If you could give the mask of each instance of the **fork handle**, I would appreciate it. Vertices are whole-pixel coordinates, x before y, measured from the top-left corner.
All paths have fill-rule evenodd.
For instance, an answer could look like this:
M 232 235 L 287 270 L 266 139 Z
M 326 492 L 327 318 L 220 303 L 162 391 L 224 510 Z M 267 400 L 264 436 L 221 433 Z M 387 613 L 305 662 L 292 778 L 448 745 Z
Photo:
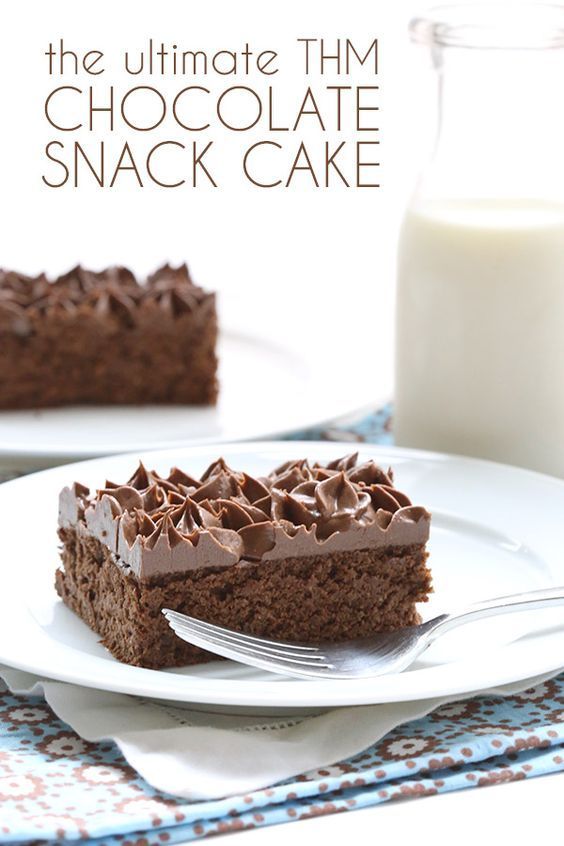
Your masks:
M 564 586 L 558 586 L 544 589 L 498 597 L 476 603 L 461 610 L 442 615 L 436 619 L 436 625 L 429 634 L 431 640 L 449 630 L 463 624 L 492 616 L 523 611 L 535 610 L 552 606 L 564 605 Z

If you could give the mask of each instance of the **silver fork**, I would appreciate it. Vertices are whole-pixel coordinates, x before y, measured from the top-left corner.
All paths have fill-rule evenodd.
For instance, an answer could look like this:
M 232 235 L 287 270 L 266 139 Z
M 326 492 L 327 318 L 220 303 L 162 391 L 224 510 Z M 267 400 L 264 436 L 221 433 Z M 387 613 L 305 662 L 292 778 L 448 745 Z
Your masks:
M 499 597 L 471 605 L 463 610 L 445 613 L 419 625 L 377 634 L 368 638 L 344 641 L 339 643 L 315 642 L 285 642 L 243 633 L 205 622 L 168 609 L 162 610 L 170 626 L 179 637 L 189 643 L 229 659 L 283 675 L 321 679 L 344 679 L 375 676 L 404 670 L 438 637 L 460 625 L 494 615 L 539 609 L 564 604 L 564 586 Z

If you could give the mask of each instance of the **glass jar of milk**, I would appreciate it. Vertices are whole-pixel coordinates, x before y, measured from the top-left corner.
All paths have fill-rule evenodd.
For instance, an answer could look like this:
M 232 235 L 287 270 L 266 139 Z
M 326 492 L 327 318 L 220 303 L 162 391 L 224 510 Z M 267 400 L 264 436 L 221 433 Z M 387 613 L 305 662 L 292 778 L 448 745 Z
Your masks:
M 395 432 L 397 444 L 490 458 L 564 476 L 564 6 L 492 4 L 441 7 L 410 25 L 413 38 L 430 46 L 439 81 L 439 126 L 435 150 L 406 212 L 400 239 L 397 300 L 396 398 Z

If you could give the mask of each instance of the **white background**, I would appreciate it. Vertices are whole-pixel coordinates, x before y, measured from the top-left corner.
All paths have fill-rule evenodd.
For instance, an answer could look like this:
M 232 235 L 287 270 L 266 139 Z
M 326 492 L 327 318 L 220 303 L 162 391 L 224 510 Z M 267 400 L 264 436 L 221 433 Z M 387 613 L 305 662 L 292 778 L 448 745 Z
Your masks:
M 54 274 L 80 262 L 96 269 L 112 263 L 127 264 L 143 275 L 165 261 L 188 262 L 198 283 L 219 291 L 223 324 L 284 339 L 297 352 L 304 347 L 326 368 L 345 358 L 347 377 L 366 383 L 367 399 L 380 400 L 391 388 L 395 251 L 401 216 L 434 132 L 435 81 L 426 49 L 409 44 L 407 22 L 422 6 L 412 0 L 327 2 L 322 0 L 286 0 L 282 3 L 257 0 L 130 0 L 90 2 L 24 0 L 5 6 L 0 41 L 0 103 L 2 122 L 0 141 L 0 266 Z M 45 53 L 49 42 L 64 38 L 65 45 L 76 50 L 103 49 L 108 69 L 94 84 L 116 83 L 117 91 L 148 80 L 114 74 L 122 50 L 144 47 L 149 37 L 190 50 L 241 49 L 247 41 L 253 50 L 279 50 L 281 71 L 272 81 L 281 94 L 280 108 L 296 111 L 309 80 L 299 70 L 296 37 L 350 38 L 360 48 L 379 38 L 380 132 L 380 189 L 315 189 L 299 178 L 292 189 L 257 189 L 234 177 L 218 189 L 139 189 L 127 177 L 111 190 L 92 187 L 49 189 L 42 182 L 45 143 L 59 135 L 49 127 L 42 111 L 46 94 L 59 83 L 88 85 L 89 78 L 48 77 Z M 235 157 L 224 169 L 235 174 L 237 152 L 247 140 L 224 132 L 218 142 Z M 370 85 L 373 81 L 361 70 L 350 78 L 312 78 L 315 89 L 333 82 Z M 297 136 L 317 149 L 325 139 L 312 122 L 304 122 Z M 209 76 L 197 81 L 216 89 L 246 82 L 245 78 Z M 165 84 L 156 76 L 151 83 L 174 92 L 193 80 L 180 77 Z M 254 86 L 271 82 L 254 76 L 247 81 Z M 125 136 L 117 131 L 112 140 L 115 147 Z M 126 139 L 139 144 L 139 134 L 129 133 Z
M 144 274 L 166 260 L 188 262 L 198 283 L 219 290 L 224 323 L 284 338 L 295 347 L 317 345 L 320 366 L 331 366 L 331 359 L 342 351 L 351 359 L 351 378 L 367 380 L 367 397 L 380 398 L 390 387 L 395 249 L 400 216 L 414 182 L 433 117 L 422 112 L 422 92 L 434 96 L 433 79 L 420 73 L 428 64 L 424 49 L 409 45 L 406 23 L 417 6 L 411 2 L 302 2 L 266 3 L 253 0 L 198 2 L 116 2 L 79 3 L 63 0 L 47 3 L 23 1 L 12 7 L 1 35 L 0 67 L 3 134 L 0 139 L 1 233 L 0 266 L 57 273 L 79 262 L 95 268 L 118 262 Z M 252 48 L 280 50 L 282 71 L 272 81 L 288 100 L 280 106 L 297 109 L 309 80 L 301 74 L 296 37 L 350 38 L 360 48 L 379 38 L 379 77 L 375 80 L 361 70 L 349 79 L 313 78 L 315 88 L 331 83 L 380 85 L 380 189 L 312 188 L 305 177 L 296 180 L 294 189 L 256 189 L 235 178 L 219 189 L 139 189 L 126 176 L 113 190 L 90 187 L 49 189 L 42 182 L 45 143 L 61 135 L 48 126 L 42 110 L 46 94 L 58 84 L 89 85 L 88 77 L 49 78 L 44 53 L 49 43 L 63 37 L 67 47 L 77 50 L 100 49 L 107 54 L 105 78 L 94 78 L 95 85 L 122 84 L 113 69 L 123 49 L 145 46 L 149 36 L 191 50 L 241 49 L 246 41 Z M 325 140 L 310 120 L 297 135 L 317 149 Z M 197 81 L 216 89 L 246 82 L 245 78 L 211 77 Z M 225 149 L 240 150 L 244 140 L 225 133 L 219 139 Z M 180 78 L 166 84 L 175 91 L 192 81 Z M 136 77 L 128 78 L 127 88 L 140 83 Z M 155 77 L 151 84 L 163 88 L 162 79 Z M 139 141 L 131 131 L 127 140 Z

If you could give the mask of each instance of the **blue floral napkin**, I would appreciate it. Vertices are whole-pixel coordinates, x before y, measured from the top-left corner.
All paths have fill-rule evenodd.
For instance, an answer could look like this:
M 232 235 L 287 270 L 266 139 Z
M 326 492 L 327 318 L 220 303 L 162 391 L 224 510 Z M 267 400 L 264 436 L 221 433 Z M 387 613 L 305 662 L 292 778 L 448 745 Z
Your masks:
M 511 696 L 489 695 L 447 704 L 423 718 L 401 725 L 360 754 L 320 770 L 309 772 L 249 794 L 217 800 L 191 802 L 155 790 L 132 769 L 112 742 L 88 743 L 57 718 L 41 696 L 15 695 L 0 687 L 0 842 L 49 841 L 56 844 L 85 838 L 94 846 L 158 846 L 202 838 L 207 835 L 286 822 L 379 804 L 390 800 L 485 786 L 564 770 L 564 674 Z M 333 427 L 301 434 L 299 438 L 320 438 L 391 443 L 389 408 L 383 410 L 346 429 Z
M 0 691 L 0 842 L 48 840 L 58 843 L 85 838 L 94 846 L 158 846 L 202 838 L 207 835 L 309 818 L 314 816 L 372 806 L 395 799 L 422 796 L 528 778 L 564 770 L 564 674 L 513 696 L 488 696 L 447 704 L 424 718 L 403 725 L 360 754 L 326 768 L 305 773 L 267 789 L 225 799 L 193 803 L 156 791 L 138 776 L 112 743 L 90 744 L 78 737 L 50 711 L 43 698 Z

